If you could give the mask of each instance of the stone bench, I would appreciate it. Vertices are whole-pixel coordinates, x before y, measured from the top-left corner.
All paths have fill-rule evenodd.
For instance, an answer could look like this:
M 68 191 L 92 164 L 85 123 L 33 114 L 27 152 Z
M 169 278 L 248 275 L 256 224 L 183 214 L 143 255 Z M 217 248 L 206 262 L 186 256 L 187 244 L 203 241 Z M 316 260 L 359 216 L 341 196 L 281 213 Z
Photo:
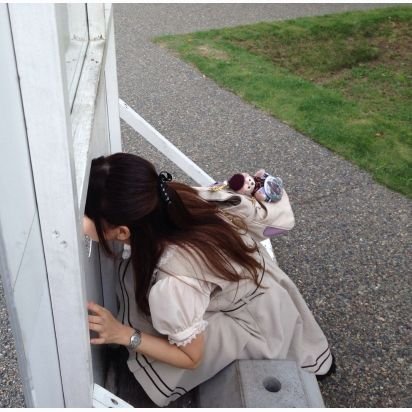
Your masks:
M 315 375 L 299 368 L 294 361 L 286 360 L 239 360 L 232 363 L 211 379 L 199 386 L 197 403 L 199 407 L 215 408 L 224 407 L 255 408 L 278 407 L 288 408 L 295 407 L 325 407 Z

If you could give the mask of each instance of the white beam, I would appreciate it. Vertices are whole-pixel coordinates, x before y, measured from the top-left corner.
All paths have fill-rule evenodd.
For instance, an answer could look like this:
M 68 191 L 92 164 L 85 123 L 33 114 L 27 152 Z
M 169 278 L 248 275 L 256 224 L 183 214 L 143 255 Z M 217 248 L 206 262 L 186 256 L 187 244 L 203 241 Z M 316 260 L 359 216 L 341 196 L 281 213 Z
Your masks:
M 119 99 L 120 117 L 125 121 L 145 139 L 163 154 L 167 157 L 196 182 L 204 187 L 214 183 L 216 181 L 205 172 L 196 164 L 168 140 L 159 132 L 124 102 L 123 100 Z

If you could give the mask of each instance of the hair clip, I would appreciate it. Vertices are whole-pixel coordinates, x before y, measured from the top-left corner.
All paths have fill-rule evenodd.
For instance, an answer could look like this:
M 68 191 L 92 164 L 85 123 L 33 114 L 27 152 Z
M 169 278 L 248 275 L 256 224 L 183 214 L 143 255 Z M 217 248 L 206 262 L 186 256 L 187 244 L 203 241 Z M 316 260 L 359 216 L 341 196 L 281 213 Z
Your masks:
M 165 171 L 159 172 L 158 179 L 161 199 L 168 204 L 171 204 L 171 201 L 167 192 L 166 189 L 167 188 L 166 183 L 172 181 L 172 176 L 169 172 Z
M 163 182 L 168 182 L 172 180 L 172 176 L 169 172 L 165 171 L 161 171 L 158 176 L 159 180 Z

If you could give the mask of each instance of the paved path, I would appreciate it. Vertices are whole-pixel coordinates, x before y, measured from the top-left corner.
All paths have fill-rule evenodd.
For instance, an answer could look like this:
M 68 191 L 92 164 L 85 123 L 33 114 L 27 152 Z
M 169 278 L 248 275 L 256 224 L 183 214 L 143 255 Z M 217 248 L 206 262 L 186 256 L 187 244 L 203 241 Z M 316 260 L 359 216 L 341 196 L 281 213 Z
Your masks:
M 321 387 L 327 406 L 412 406 L 406 390 L 408 373 L 407 322 L 409 318 L 408 293 L 410 289 L 407 256 L 408 243 L 411 239 L 406 227 L 411 210 L 411 202 L 373 182 L 367 175 L 277 120 L 255 109 L 232 94 L 219 88 L 192 68 L 150 42 L 151 37 L 159 34 L 185 32 L 203 29 L 370 7 L 375 5 L 279 4 L 171 4 L 115 4 L 119 85 L 121 97 L 215 178 L 224 178 L 235 170 L 253 171 L 256 167 L 263 166 L 284 178 L 295 210 L 297 225 L 288 238 L 273 242 L 281 266 L 297 283 L 330 340 L 337 358 L 339 373 Z M 24 405 L 11 334 L 0 284 L 0 407 L 19 407 Z M 124 126 L 123 133 L 125 150 L 142 154 L 184 180 L 184 176 Z M 260 142 L 261 151 L 254 149 L 256 141 Z
M 373 182 L 369 175 L 277 120 L 254 108 L 233 94 L 222 89 L 167 51 L 150 42 L 150 38 L 159 34 L 188 32 L 203 29 L 370 7 L 375 5 L 273 4 L 194 5 L 190 4 L 125 4 L 115 6 L 115 18 L 120 96 L 139 113 L 203 168 L 219 180 L 238 170 L 252 171 L 261 166 L 283 177 L 295 210 L 297 225 L 289 237 L 274 241 L 274 247 L 281 266 L 298 285 L 330 341 L 337 358 L 339 371 L 335 377 L 320 386 L 326 403 L 330 407 L 351 406 L 412 406 L 406 387 L 408 377 L 407 326 L 410 315 L 410 287 L 407 253 L 411 238 L 406 226 L 411 215 L 411 201 Z M 160 168 L 166 168 L 182 179 L 182 174 L 128 128 L 123 126 L 124 149 L 148 157 Z
M 18 370 L 17 359 L 12 332 L 9 321 L 5 302 L 4 291 L 1 282 L 1 275 L 0 277 L 0 408 L 17 408 L 24 407 L 24 401 L 21 381 Z

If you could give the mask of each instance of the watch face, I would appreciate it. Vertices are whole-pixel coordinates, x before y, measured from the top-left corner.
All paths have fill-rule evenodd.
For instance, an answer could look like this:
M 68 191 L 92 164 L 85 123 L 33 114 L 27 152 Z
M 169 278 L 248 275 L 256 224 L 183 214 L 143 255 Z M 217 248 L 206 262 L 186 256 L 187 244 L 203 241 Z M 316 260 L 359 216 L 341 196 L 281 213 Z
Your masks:
M 136 333 L 136 334 L 133 335 L 130 340 L 130 347 L 134 349 L 135 348 L 140 344 L 141 339 L 140 335 Z

